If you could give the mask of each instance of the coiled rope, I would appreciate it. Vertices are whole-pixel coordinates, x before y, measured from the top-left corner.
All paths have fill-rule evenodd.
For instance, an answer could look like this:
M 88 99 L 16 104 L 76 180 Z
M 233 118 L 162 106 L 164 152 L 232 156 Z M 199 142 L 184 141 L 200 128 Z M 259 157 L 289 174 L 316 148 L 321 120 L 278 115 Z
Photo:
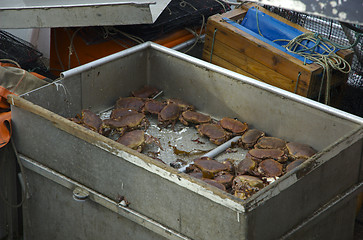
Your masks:
M 283 41 L 287 42 L 287 44 L 282 46 L 290 52 L 297 54 L 301 56 L 305 59 L 304 62 L 305 65 L 306 59 L 310 60 L 322 66 L 323 70 L 318 98 L 318 101 L 320 101 L 324 78 L 326 77 L 325 99 L 324 104 L 329 104 L 330 87 L 331 83 L 331 70 L 337 70 L 343 73 L 349 73 L 351 69 L 350 65 L 345 59 L 335 53 L 339 49 L 350 49 L 356 46 L 363 35 L 362 33 L 356 33 L 356 37 L 354 43 L 350 45 L 344 46 L 335 43 L 324 37 L 320 34 L 311 32 L 307 32 L 300 35 L 290 40 L 284 39 L 276 39 L 272 42 Z M 256 21 L 258 32 L 263 38 L 263 34 L 260 30 L 258 18 L 258 9 L 256 9 Z M 311 42 L 313 43 L 313 47 L 307 47 L 307 43 Z M 316 51 L 319 48 L 323 51 L 320 53 Z
M 318 64 L 323 67 L 323 72 L 318 99 L 319 101 L 321 95 L 323 84 L 324 78 L 326 75 L 325 100 L 325 104 L 329 104 L 330 98 L 329 100 L 331 81 L 331 70 L 337 70 L 343 73 L 349 73 L 351 69 L 350 65 L 345 59 L 335 53 L 337 49 L 336 45 L 329 40 L 316 33 L 308 32 L 300 35 L 291 40 L 284 46 L 288 51 L 299 55 Z M 313 47 L 307 47 L 303 42 L 313 42 Z M 323 51 L 320 53 L 317 52 L 318 47 Z

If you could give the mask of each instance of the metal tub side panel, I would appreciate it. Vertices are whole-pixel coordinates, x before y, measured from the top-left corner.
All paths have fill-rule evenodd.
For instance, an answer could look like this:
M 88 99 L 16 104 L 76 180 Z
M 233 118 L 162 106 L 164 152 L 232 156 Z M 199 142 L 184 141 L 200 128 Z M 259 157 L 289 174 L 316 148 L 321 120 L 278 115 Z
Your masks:
M 35 104 L 64 117 L 73 117 L 81 112 L 82 109 L 89 109 L 97 113 L 112 108 L 119 97 L 129 96 L 131 90 L 135 90 L 143 86 L 148 84 L 148 69 L 147 60 L 148 50 L 135 51 L 137 52 L 132 51 L 127 54 L 116 53 L 106 58 L 107 60 L 101 59 L 90 64 L 82 65 L 82 66 L 63 73 L 65 75 L 60 80 L 24 95 L 22 97 Z
M 136 152 L 132 151 L 135 155 L 126 152 L 120 151 L 128 160 L 100 147 L 102 143 L 98 147 L 96 142 L 90 143 L 57 128 L 53 122 L 44 119 L 34 114 L 15 107 L 14 111 L 15 121 L 14 138 L 19 151 L 27 157 L 34 159 L 38 162 L 63 174 L 107 196 L 112 199 L 116 199 L 118 195 L 125 196 L 130 203 L 131 208 L 181 233 L 194 239 L 216 239 L 231 238 L 245 235 L 247 230 L 242 212 L 238 217 L 237 211 L 225 206 L 222 199 L 220 201 L 206 198 L 203 194 L 202 188 L 211 195 L 216 194 L 213 198 L 228 198 L 221 191 L 210 186 L 205 183 L 194 180 L 191 185 L 193 190 L 175 183 L 182 180 L 170 171 L 165 178 L 132 163 L 130 159 L 143 161 Z M 35 142 L 32 136 L 39 135 L 39 131 L 47 132 Z M 16 120 L 18 119 L 28 119 L 28 123 Z M 33 125 L 31 129 L 27 129 L 30 121 Z M 219 228 L 227 222 L 229 223 L 224 228 Z M 26 130 L 27 134 L 23 136 L 20 134 Z M 145 166 L 153 163 L 149 162 L 144 162 Z M 177 180 L 172 181 L 172 177 Z
M 335 198 L 349 190 L 354 184 L 358 184 L 358 180 L 360 171 L 360 159 L 355 156 L 362 153 L 362 139 L 349 147 L 338 150 L 338 154 L 329 158 L 318 167 L 311 169 L 312 171 L 305 174 L 299 178 L 300 174 L 292 175 L 296 177 L 295 182 L 290 183 L 289 187 L 284 190 L 284 185 L 288 184 L 285 179 L 262 190 L 264 192 L 257 197 L 260 201 L 250 201 L 251 205 L 246 207 L 246 209 L 252 209 L 249 213 L 248 225 L 252 228 L 263 228 L 263 231 L 251 231 L 249 237 L 252 239 L 276 239 L 284 235 L 289 230 L 293 229 L 302 222 L 307 221 L 310 216 L 318 209 L 327 204 L 330 200 Z M 307 163 L 305 168 L 306 172 L 311 166 Z M 340 226 L 338 225 L 334 227 L 345 229 L 346 226 Z M 314 165 L 314 160 L 312 160 L 310 165 Z M 354 213 L 350 217 L 354 220 Z M 328 231 L 322 227 L 322 231 Z M 329 208 L 328 212 L 334 210 Z M 320 158 L 324 158 L 323 154 Z M 344 234 L 348 233 L 344 230 Z
M 88 240 L 95 239 L 140 239 L 161 240 L 166 239 L 143 227 L 89 200 L 82 202 L 74 200 L 72 196 L 72 191 L 30 170 L 26 170 L 25 174 L 29 188 L 30 197 L 25 202 L 23 207 L 24 221 L 24 238 L 31 239 L 47 240 L 52 239 L 56 240 L 71 239 Z
M 295 240 L 303 240 L 307 239 L 314 240 L 326 239 L 333 240 L 349 239 L 353 239 L 355 221 L 354 217 L 356 213 L 356 198 L 352 198 L 340 206 L 334 206 L 329 209 L 329 211 L 325 212 L 312 221 L 308 223 L 301 228 L 298 229 L 282 239 Z
M 80 94 L 82 90 L 82 85 L 80 79 L 76 77 L 71 77 L 65 81 L 61 79 L 50 84 L 46 85 L 27 93 L 22 95 L 23 98 L 26 99 L 34 104 L 42 107 L 49 110 L 58 115 L 65 117 L 74 117 L 76 113 L 80 113 L 82 109 L 82 94 Z
M 208 113 L 218 118 L 227 116 L 236 117 L 246 122 L 253 128 L 258 128 L 265 131 L 270 135 L 283 138 L 289 141 L 296 141 L 309 144 L 318 150 L 323 149 L 358 126 L 355 122 L 348 120 L 348 114 L 299 96 L 294 96 L 287 92 L 269 85 L 252 80 L 247 77 L 233 73 L 229 71 L 191 57 L 178 54 L 172 54 L 161 48 L 150 52 L 150 82 L 162 88 L 169 97 L 179 97 L 195 105 L 198 110 Z M 363 123 L 363 119 L 359 119 L 361 125 Z

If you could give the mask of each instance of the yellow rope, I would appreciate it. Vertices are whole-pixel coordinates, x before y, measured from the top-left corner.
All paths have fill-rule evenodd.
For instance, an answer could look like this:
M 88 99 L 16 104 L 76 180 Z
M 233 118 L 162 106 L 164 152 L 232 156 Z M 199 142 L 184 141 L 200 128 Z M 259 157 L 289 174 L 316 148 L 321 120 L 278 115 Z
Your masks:
M 284 47 L 289 51 L 297 54 L 318 64 L 323 67 L 323 74 L 322 81 L 323 81 L 325 74 L 327 79 L 326 83 L 325 96 L 325 104 L 329 104 L 329 99 L 331 79 L 331 71 L 332 69 L 340 71 L 344 73 L 349 73 L 351 69 L 350 64 L 344 59 L 335 53 L 336 47 L 329 41 L 320 37 L 316 34 L 310 32 L 299 35 L 287 43 Z M 309 48 L 305 45 L 301 43 L 304 41 L 309 41 L 313 42 L 316 46 Z M 323 53 L 319 53 L 315 52 L 315 48 L 319 46 L 323 51 Z M 319 100 L 320 96 L 321 88 L 319 94 Z M 322 89 L 322 82 L 321 84 Z

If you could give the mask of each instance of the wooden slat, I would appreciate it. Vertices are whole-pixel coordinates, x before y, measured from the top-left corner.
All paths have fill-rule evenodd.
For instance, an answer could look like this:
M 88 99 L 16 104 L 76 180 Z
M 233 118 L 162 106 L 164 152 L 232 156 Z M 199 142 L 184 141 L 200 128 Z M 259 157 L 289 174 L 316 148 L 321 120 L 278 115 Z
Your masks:
M 262 41 L 229 24 L 222 21 L 222 19 L 217 16 L 213 16 L 208 22 L 207 27 L 206 34 L 213 37 L 214 30 L 218 29 L 215 35 L 215 38 L 220 41 L 260 63 L 289 78 L 295 78 L 297 73 L 301 72 L 301 78 L 306 79 L 311 79 L 311 75 L 321 71 L 322 69 L 319 65 L 313 64 L 303 65 L 303 62 L 293 57 L 286 53 L 281 51 Z
M 227 69 L 238 73 L 254 79 L 256 80 L 263 81 L 250 73 L 248 72 L 247 72 L 236 66 L 224 59 L 216 55 L 214 55 L 212 59 L 212 63 L 218 66 L 219 66 L 223 67 Z M 210 52 L 204 49 L 203 52 L 203 59 L 208 59 L 209 62 Z
M 232 10 L 222 14 L 224 18 L 225 17 L 235 21 L 239 20 L 244 18 L 247 13 L 248 9 L 238 8 Z
M 294 93 L 298 73 L 297 72 L 294 79 L 290 79 L 275 71 L 252 59 L 240 52 L 238 52 L 234 49 L 225 44 L 215 39 L 212 59 L 212 63 L 217 63 L 213 60 L 218 57 L 242 70 L 249 73 L 257 78 L 262 81 L 280 88 Z M 297 93 L 303 96 L 307 96 L 308 90 L 308 84 L 300 78 L 298 86 Z M 209 36 L 206 36 L 205 52 L 206 52 L 204 56 L 210 60 L 211 45 L 209 44 L 211 41 Z M 228 64 L 224 63 L 225 64 L 220 66 L 228 68 Z
M 319 65 L 314 63 L 305 65 L 299 60 L 284 52 L 279 50 L 264 42 L 225 22 L 222 18 L 226 17 L 235 21 L 242 20 L 249 8 L 253 6 L 258 7 L 259 10 L 295 28 L 304 32 L 310 32 L 296 23 L 295 24 L 253 3 L 246 3 L 241 8 L 237 8 L 221 15 L 215 15 L 209 18 L 207 25 L 206 32 L 205 52 L 203 54 L 205 60 L 209 62 L 209 58 L 205 55 L 211 50 L 215 28 L 217 30 L 214 41 L 215 41 L 214 51 L 213 55 L 218 56 L 213 62 L 229 69 L 235 69 L 236 72 L 247 72 L 258 78 L 265 82 L 289 91 L 294 91 L 298 73 L 300 72 L 299 85 L 297 90 L 298 94 L 309 97 L 316 96 L 320 87 L 321 75 L 323 68 Z M 334 87 L 344 84 L 347 80 L 348 75 L 340 73 L 339 71 L 333 70 L 331 85 Z M 337 54 L 350 62 L 352 58 L 353 52 L 349 50 L 339 50 Z M 221 52 L 217 49 L 223 45 Z M 226 46 L 231 49 L 226 50 Z

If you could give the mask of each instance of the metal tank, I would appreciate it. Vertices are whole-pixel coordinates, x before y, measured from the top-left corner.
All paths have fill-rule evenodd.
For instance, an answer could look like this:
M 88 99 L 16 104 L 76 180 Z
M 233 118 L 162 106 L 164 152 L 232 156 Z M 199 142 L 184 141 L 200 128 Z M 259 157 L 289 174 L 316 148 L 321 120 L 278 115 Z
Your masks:
M 252 79 L 167 48 L 148 42 L 62 73 L 61 79 L 21 96 L 11 96 L 7 99 L 12 105 L 14 138 L 21 161 L 25 168 L 24 178 L 27 186 L 28 198 L 23 207 L 25 238 L 30 239 L 245 239 L 348 239 L 353 237 L 356 203 L 356 196 L 362 185 L 363 119 Z M 164 97 L 180 98 L 194 105 L 200 111 L 219 119 L 225 116 L 232 116 L 248 123 L 250 127 L 264 130 L 268 135 L 308 144 L 319 152 L 298 167 L 261 190 L 246 200 L 242 200 L 177 170 L 167 165 L 176 158 L 172 154 L 162 156 L 164 164 L 74 123 L 67 119 L 87 108 L 97 113 L 108 112 L 120 96 L 128 96 L 132 91 L 145 85 L 151 85 L 163 90 Z M 180 144 L 190 145 L 190 137 L 179 137 Z

